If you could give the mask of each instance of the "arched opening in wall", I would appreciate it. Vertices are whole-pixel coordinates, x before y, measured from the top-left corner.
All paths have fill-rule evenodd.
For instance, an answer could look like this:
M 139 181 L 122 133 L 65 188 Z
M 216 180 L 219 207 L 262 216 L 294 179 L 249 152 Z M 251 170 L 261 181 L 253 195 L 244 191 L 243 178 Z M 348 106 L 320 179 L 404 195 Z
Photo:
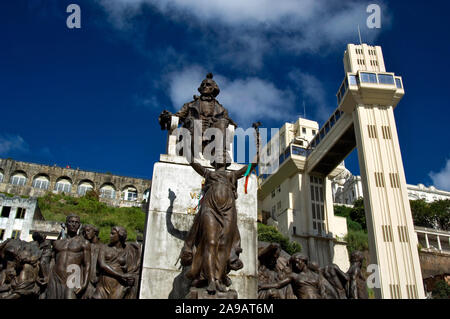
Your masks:
M 54 191 L 59 192 L 70 193 L 71 191 L 72 186 L 72 182 L 70 178 L 66 177 L 59 177 L 56 182 Z
M 148 202 L 149 201 L 150 193 L 150 189 L 146 189 L 143 194 L 143 198 L 144 202 Z
M 131 186 L 126 186 L 122 191 L 122 199 L 126 201 L 136 201 L 138 193 L 136 188 L 134 186 L 130 185 Z
M 113 184 L 109 184 L 109 183 L 101 186 L 100 191 L 100 197 L 102 198 L 111 199 L 115 199 L 116 193 L 116 189 Z
M 13 185 L 23 186 L 25 185 L 27 180 L 27 176 L 25 172 L 21 171 L 15 171 L 11 177 L 10 182 Z
M 83 196 L 89 191 L 92 191 L 90 190 L 94 189 L 94 184 L 92 181 L 88 180 L 82 180 L 78 186 L 78 195 Z
M 39 174 L 35 176 L 33 180 L 32 187 L 35 188 L 39 189 L 46 190 L 49 188 L 50 182 L 48 175 L 44 174 Z
M 4 178 L 4 174 L 2 169 L 0 169 L 0 183 L 2 183 Z

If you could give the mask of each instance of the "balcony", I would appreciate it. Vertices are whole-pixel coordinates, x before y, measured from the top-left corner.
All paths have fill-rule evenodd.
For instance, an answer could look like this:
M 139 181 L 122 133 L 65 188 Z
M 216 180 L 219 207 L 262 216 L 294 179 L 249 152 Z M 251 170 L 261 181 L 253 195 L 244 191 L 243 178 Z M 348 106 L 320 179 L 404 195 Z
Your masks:
M 402 78 L 392 73 L 378 73 L 374 72 L 358 71 L 356 74 L 348 73 L 344 79 L 336 95 L 339 109 L 347 113 L 351 113 L 356 105 L 361 104 L 369 105 L 374 104 L 386 106 L 396 106 L 404 95 L 404 90 Z

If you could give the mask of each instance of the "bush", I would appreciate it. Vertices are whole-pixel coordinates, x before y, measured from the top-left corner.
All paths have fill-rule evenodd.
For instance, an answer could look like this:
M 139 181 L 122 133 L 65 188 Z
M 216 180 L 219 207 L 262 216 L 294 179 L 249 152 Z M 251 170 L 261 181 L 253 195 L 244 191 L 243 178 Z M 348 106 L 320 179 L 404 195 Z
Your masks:
M 348 252 L 350 256 L 354 251 L 364 251 L 368 250 L 368 235 L 365 231 L 361 230 L 356 231 L 354 230 L 349 229 L 348 233 L 346 237 Z
M 140 207 L 126 207 L 120 208 L 107 206 L 106 204 L 98 201 L 98 196 L 89 191 L 84 197 L 77 198 L 63 194 L 55 194 L 49 193 L 38 199 L 39 207 L 45 219 L 53 221 L 65 222 L 67 215 L 73 213 L 79 216 L 82 224 L 91 224 L 99 227 L 99 238 L 104 243 L 109 242 L 109 236 L 111 227 L 116 225 L 125 227 L 128 235 L 127 240 L 131 241 L 135 241 L 138 233 L 144 233 L 146 214 L 142 211 Z
M 276 243 L 280 244 L 281 248 L 289 254 L 291 255 L 298 252 L 301 252 L 302 248 L 300 244 L 296 242 L 292 242 L 286 237 L 281 234 L 275 227 L 271 226 L 263 225 L 265 224 L 258 223 L 258 240 L 271 243 Z
M 433 299 L 449 299 L 450 297 L 450 287 L 444 280 L 440 280 L 442 281 L 437 282 L 432 292 Z

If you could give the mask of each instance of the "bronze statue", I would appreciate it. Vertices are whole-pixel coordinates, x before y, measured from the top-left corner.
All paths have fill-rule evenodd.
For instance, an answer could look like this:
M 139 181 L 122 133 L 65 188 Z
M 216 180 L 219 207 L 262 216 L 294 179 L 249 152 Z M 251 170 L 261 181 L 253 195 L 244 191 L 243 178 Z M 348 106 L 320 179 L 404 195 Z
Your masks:
M 279 244 L 272 243 L 258 249 L 258 259 L 259 263 L 258 270 L 258 282 L 262 284 L 273 284 L 285 279 L 289 272 L 289 267 L 286 267 L 290 257 L 287 253 L 283 253 L 289 257 L 287 258 L 280 256 L 283 252 Z M 293 293 L 291 285 L 288 285 L 280 289 L 273 288 L 269 289 L 258 289 L 258 299 L 297 299 Z
M 116 226 L 111 229 L 110 238 L 110 243 L 107 245 L 102 245 L 99 250 L 98 260 L 99 274 L 99 278 L 97 286 L 92 298 L 95 299 L 131 299 L 136 298 L 141 252 L 139 245 L 132 243 L 126 243 L 127 233 L 124 227 Z
M 204 194 L 199 211 L 187 236 L 181 255 L 182 266 L 191 265 L 191 269 L 187 273 L 187 277 L 192 280 L 192 286 L 199 288 L 206 287 L 207 292 L 212 295 L 218 292 L 226 292 L 231 283 L 231 279 L 226 275 L 232 270 L 239 270 L 244 266 L 238 255 L 242 252 L 240 244 L 240 235 L 237 223 L 236 201 L 237 197 L 237 181 L 247 172 L 247 167 L 234 171 L 227 171 L 226 168 L 231 164 L 231 160 L 226 152 L 218 152 L 211 164 L 214 168 L 213 172 L 194 161 L 191 165 L 198 174 L 205 178 L 205 183 L 203 189 Z M 253 163 L 252 168 L 257 165 Z
M 40 299 L 45 299 L 46 290 L 48 282 L 50 271 L 52 256 L 52 245 L 50 241 L 46 239 L 46 235 L 42 234 L 38 232 L 33 232 L 32 236 L 33 240 L 32 244 L 36 245 L 37 249 L 41 252 L 41 257 L 39 263 L 39 279 L 38 281 L 41 288 Z
M 225 138 L 225 132 L 229 124 L 236 126 L 238 125 L 229 117 L 228 112 L 216 99 L 221 90 L 213 79 L 213 74 L 209 73 L 203 81 L 198 89 L 200 96 L 194 96 L 194 100 L 183 105 L 182 109 L 174 115 L 180 118 L 184 128 L 188 129 L 192 138 L 194 135 L 194 121 L 200 121 L 201 125 L 201 135 L 209 128 L 219 128 Z M 162 130 L 169 129 L 172 113 L 166 110 L 164 110 L 159 117 L 159 122 Z M 202 140 L 203 147 L 201 151 L 212 140 L 206 138 Z
M 279 289 L 290 284 L 292 285 L 294 293 L 298 299 L 322 299 L 320 291 L 319 275 L 308 268 L 308 259 L 309 258 L 297 252 L 296 254 L 292 255 L 289 262 L 292 272 L 283 280 L 282 280 L 277 283 L 270 284 L 258 283 L 258 290 Z
M 91 299 L 95 291 L 95 288 L 98 282 L 98 270 L 97 263 L 99 252 L 101 245 L 99 237 L 98 238 L 99 233 L 99 229 L 97 227 L 88 224 L 83 226 L 81 231 L 82 235 L 86 240 L 90 242 L 91 250 L 91 265 L 89 273 L 89 280 L 88 285 L 83 295 L 82 299 Z
M 364 256 L 362 252 L 358 251 L 354 251 L 351 255 L 350 259 L 351 265 L 347 272 L 348 280 L 346 288 L 347 288 L 347 295 L 349 299 L 368 299 L 368 293 L 366 283 L 366 279 L 362 271 L 363 262 L 364 260 Z
M 0 297 L 3 299 L 13 299 L 26 298 L 37 299 L 41 290 L 39 278 L 39 261 L 41 257 L 41 252 L 38 247 L 27 242 L 17 239 L 10 239 L 5 241 L 1 248 L 2 266 L 3 270 L 0 276 Z
M 88 285 L 91 262 L 91 252 L 90 243 L 77 233 L 80 227 L 80 218 L 76 215 L 69 215 L 66 219 L 67 238 L 56 240 L 53 244 L 55 262 L 50 273 L 46 299 L 77 299 L 82 297 L 82 294 Z M 78 274 L 80 278 L 76 278 L 74 284 L 69 284 L 68 280 L 70 275 L 74 270 L 73 266 L 80 268 Z M 78 273 L 75 270 L 75 275 Z

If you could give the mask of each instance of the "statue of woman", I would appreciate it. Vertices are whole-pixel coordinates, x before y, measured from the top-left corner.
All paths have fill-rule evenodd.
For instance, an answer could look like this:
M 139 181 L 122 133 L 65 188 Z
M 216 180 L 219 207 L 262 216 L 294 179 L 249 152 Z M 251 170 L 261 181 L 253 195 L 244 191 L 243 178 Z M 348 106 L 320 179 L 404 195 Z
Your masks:
M 347 273 L 349 280 L 346 287 L 347 289 L 347 295 L 349 299 L 369 299 L 366 283 L 366 279 L 363 274 L 362 269 L 364 258 L 363 252 L 358 251 L 354 251 L 351 255 L 350 259 L 351 265 Z
M 183 249 L 180 255 L 182 266 L 192 265 L 186 276 L 192 280 L 192 286 L 199 288 L 206 287 L 208 294 L 214 294 L 218 291 L 223 292 L 227 291 L 226 287 L 231 286 L 231 281 L 227 274 L 232 270 L 239 270 L 244 266 L 238 255 L 242 252 L 240 245 L 240 235 L 237 223 L 236 201 L 237 197 L 237 181 L 247 172 L 247 167 L 234 171 L 226 171 L 232 160 L 220 151 L 212 161 L 211 165 L 215 168 L 213 172 L 194 161 L 191 165 L 195 171 L 205 179 L 203 190 L 204 195 L 198 212 L 194 220 L 193 225 L 187 236 Z M 257 165 L 251 164 L 251 169 Z
M 129 293 L 133 291 L 133 286 L 137 285 L 136 270 L 139 269 L 138 265 L 140 261 L 137 254 L 133 253 L 134 246 L 126 243 L 127 233 L 124 227 L 116 226 L 111 229 L 109 245 L 102 245 L 99 250 L 98 260 L 99 276 L 97 286 L 92 298 L 95 299 L 122 299 L 129 298 Z

